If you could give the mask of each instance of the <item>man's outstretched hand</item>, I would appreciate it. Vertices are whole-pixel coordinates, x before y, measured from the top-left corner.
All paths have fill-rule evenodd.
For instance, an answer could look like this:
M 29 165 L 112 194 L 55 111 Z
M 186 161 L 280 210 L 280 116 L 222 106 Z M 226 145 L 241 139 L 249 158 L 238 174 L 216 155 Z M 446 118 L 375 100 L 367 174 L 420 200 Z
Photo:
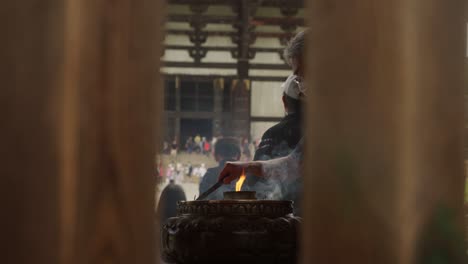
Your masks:
M 257 162 L 228 162 L 223 169 L 219 176 L 218 181 L 223 181 L 224 184 L 229 184 L 233 181 L 237 179 L 242 175 L 243 171 L 246 173 L 260 177 L 264 175 L 262 175 L 262 170 L 261 163 Z

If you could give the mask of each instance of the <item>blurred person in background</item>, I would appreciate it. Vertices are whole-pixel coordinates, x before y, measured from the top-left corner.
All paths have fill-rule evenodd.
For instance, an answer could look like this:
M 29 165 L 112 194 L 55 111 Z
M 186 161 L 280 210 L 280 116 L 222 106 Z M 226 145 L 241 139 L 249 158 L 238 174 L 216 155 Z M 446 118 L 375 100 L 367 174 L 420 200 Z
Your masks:
M 211 149 L 213 155 L 214 153 L 214 147 L 218 139 L 216 136 L 213 136 L 213 137 L 211 141 Z
M 197 134 L 194 139 L 194 151 L 198 153 L 201 151 L 200 145 L 201 139 L 200 135 L 198 134 Z
M 245 161 L 249 161 L 251 160 L 251 156 L 250 145 L 249 140 L 247 138 L 243 138 L 242 141 L 242 148 L 243 160 Z
M 210 141 L 206 140 L 205 140 L 203 144 L 203 151 L 205 155 L 209 156 L 211 152 L 211 146 Z
M 191 154 L 193 150 L 194 144 L 193 138 L 190 136 L 186 141 L 185 147 L 188 154 Z
M 165 173 L 163 164 L 160 156 L 158 154 L 155 166 L 155 181 L 156 185 L 162 184 L 165 180 Z
M 168 166 L 166 170 L 166 180 L 175 180 L 175 166 L 173 161 L 171 161 Z
M 182 163 L 178 162 L 176 165 L 176 180 L 179 184 L 180 183 L 184 181 L 184 177 L 185 173 L 184 171 L 184 167 Z
M 204 138 L 203 136 L 199 144 L 199 146 L 201 153 L 204 154 L 204 147 L 206 140 L 205 136 Z
M 170 150 L 169 143 L 166 141 L 164 141 L 163 144 L 163 148 L 162 153 L 168 155 L 170 154 Z
M 187 175 L 188 177 L 192 177 L 193 169 L 192 163 L 190 161 L 188 165 Z
M 159 201 L 157 210 L 157 214 L 160 220 L 161 225 L 166 222 L 168 218 L 177 216 L 177 203 L 180 201 L 185 201 L 186 197 L 185 193 L 183 189 L 180 185 L 176 184 L 174 180 L 170 180 L 169 184 L 164 188 L 161 194 Z
M 239 161 L 241 154 L 241 150 L 237 139 L 233 138 L 223 138 L 219 139 L 214 147 L 214 159 L 218 162 L 218 166 L 213 168 L 209 168 L 204 175 L 201 181 L 199 186 L 199 190 L 200 194 L 206 191 L 218 181 L 218 177 L 224 166 L 226 162 L 233 161 Z M 223 193 L 226 191 L 234 191 L 235 189 L 234 183 L 230 185 L 225 185 L 220 188 L 214 192 L 205 199 L 209 200 L 223 200 Z
M 177 154 L 178 147 L 177 145 L 177 141 L 178 140 L 174 139 L 171 145 L 171 154 L 172 156 L 176 156 Z
M 205 164 L 203 163 L 202 163 L 199 168 L 199 173 L 201 176 L 199 177 L 203 177 L 207 172 L 207 169 Z

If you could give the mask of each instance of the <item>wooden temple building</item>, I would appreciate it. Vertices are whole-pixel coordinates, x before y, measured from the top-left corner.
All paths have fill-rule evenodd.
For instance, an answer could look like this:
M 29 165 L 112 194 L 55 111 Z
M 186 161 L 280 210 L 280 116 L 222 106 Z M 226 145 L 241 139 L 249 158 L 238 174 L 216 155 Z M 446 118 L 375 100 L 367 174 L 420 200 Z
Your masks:
M 281 100 L 282 91 L 280 85 L 291 72 L 282 55 L 285 44 L 297 32 L 304 29 L 304 10 L 302 1 L 271 0 L 265 1 L 231 0 L 192 1 L 187 0 L 171 0 L 168 4 L 164 48 L 162 73 L 164 78 L 165 92 L 165 104 L 164 125 L 166 129 L 165 140 L 170 141 L 176 139 L 183 143 L 187 137 L 199 134 L 208 138 L 222 135 L 242 138 L 259 139 L 266 129 L 270 127 L 285 115 Z

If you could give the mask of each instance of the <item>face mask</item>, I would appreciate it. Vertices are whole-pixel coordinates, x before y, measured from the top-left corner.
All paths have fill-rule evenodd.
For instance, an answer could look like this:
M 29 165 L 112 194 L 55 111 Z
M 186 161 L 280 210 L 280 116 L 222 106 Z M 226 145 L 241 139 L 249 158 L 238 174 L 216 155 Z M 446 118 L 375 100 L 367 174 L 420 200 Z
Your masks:
M 290 75 L 287 79 L 283 84 L 282 87 L 285 94 L 290 97 L 294 99 L 298 100 L 306 95 L 305 92 L 305 86 L 302 80 L 303 79 L 296 75 Z
M 299 96 L 298 96 L 299 98 L 303 96 L 305 97 L 306 95 L 306 87 L 301 77 L 297 76 L 296 77 L 294 80 L 294 81 L 296 84 L 299 91 Z

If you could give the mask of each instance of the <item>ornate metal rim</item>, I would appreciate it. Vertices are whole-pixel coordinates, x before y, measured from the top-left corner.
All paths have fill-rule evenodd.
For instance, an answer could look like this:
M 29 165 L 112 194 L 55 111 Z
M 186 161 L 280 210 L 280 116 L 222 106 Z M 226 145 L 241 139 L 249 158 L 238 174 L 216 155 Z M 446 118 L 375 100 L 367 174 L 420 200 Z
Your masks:
M 264 204 L 272 204 L 283 205 L 287 205 L 291 204 L 292 206 L 293 201 L 287 200 L 249 200 L 245 199 L 247 200 L 215 200 L 185 201 L 179 201 L 178 203 L 179 205 L 184 204 L 190 205 L 211 204 L 243 204 L 247 203 Z
M 293 213 L 293 201 L 261 200 L 210 200 L 208 201 L 182 201 L 178 203 L 178 216 L 224 216 L 228 215 L 231 216 L 250 216 L 273 217 L 282 217 Z

